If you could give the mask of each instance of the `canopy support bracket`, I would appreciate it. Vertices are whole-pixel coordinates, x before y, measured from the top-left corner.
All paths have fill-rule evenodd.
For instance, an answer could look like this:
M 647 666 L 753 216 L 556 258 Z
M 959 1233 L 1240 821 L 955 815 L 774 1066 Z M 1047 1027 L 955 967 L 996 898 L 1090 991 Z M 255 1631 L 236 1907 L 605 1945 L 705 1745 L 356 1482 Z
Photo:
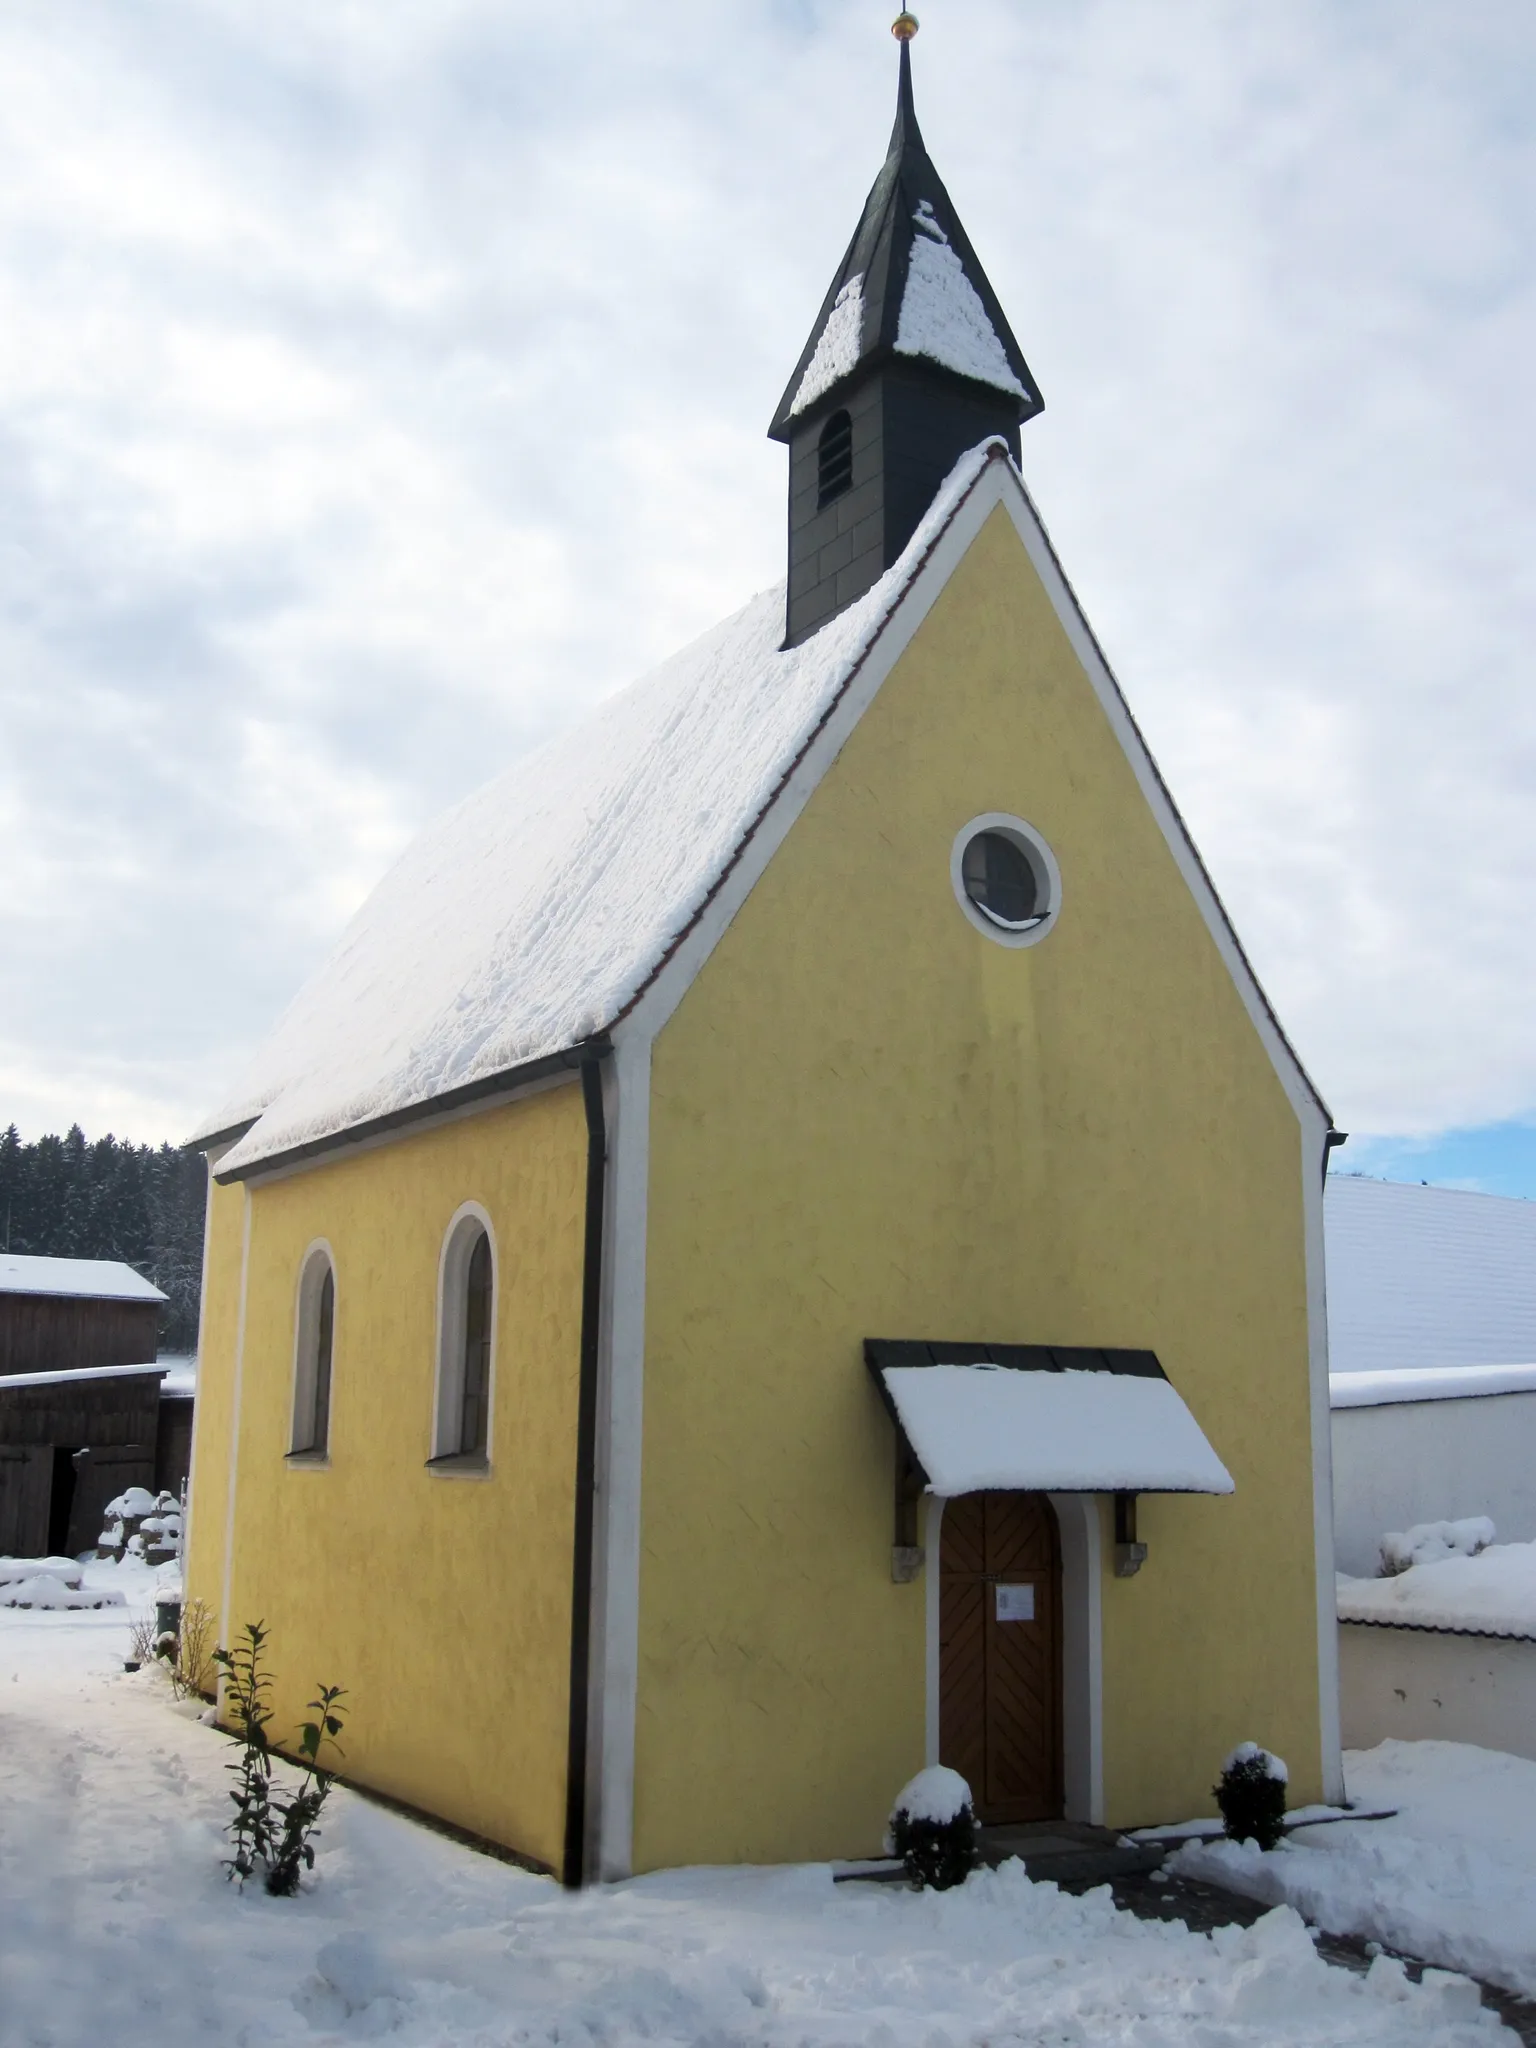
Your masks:
M 1137 1494 L 1133 1492 L 1117 1492 L 1114 1496 L 1115 1542 L 1114 1555 L 1114 1569 L 1116 1577 L 1127 1578 L 1133 1576 L 1140 1570 L 1148 1555 L 1148 1544 L 1137 1539 Z

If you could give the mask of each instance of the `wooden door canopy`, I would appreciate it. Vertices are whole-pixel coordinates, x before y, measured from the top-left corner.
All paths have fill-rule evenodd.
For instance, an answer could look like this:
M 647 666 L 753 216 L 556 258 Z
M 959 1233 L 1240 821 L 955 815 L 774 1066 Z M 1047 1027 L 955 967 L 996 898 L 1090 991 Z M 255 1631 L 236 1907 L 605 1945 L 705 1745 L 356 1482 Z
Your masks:
M 988 1490 L 1115 1492 L 1232 1492 L 1233 1481 L 1151 1350 L 869 1339 L 864 1344 L 866 1364 L 924 1488 L 947 1497 Z
M 951 1499 L 983 1492 L 1106 1492 L 1116 1496 L 1116 1571 L 1128 1577 L 1145 1561 L 1147 1547 L 1136 1538 L 1135 1496 L 1141 1492 L 1232 1492 L 1233 1481 L 1151 1350 L 925 1340 L 867 1339 L 864 1359 L 896 1432 L 892 1575 L 899 1583 L 915 1577 L 924 1560 L 919 1540 L 919 1503 L 925 1491 Z

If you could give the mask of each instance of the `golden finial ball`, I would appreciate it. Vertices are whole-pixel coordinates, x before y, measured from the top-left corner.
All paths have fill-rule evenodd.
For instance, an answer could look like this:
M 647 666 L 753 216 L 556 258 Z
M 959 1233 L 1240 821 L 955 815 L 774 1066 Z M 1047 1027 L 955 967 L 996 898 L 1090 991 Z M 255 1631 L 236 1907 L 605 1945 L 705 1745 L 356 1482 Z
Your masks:
M 918 31 L 919 25 L 918 19 L 911 13 L 904 10 L 893 23 L 891 32 L 896 39 L 903 43 L 910 42 Z

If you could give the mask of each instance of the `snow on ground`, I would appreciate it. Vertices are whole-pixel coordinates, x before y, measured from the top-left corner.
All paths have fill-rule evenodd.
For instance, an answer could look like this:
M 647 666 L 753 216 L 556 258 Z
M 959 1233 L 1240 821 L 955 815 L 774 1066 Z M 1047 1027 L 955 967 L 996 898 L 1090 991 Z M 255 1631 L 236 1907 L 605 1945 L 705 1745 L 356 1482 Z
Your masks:
M 345 1792 L 336 1794 L 313 1878 L 295 1901 L 229 1888 L 220 1871 L 225 1740 L 170 1704 L 161 1678 L 121 1670 L 127 1630 L 118 1613 L 0 1613 L 0 2042 L 7 2048 L 247 2048 L 386 2038 L 398 2048 L 617 2047 L 628 2042 L 830 2048 L 948 2048 L 994 2040 L 1029 2048 L 1300 2048 L 1455 2048 L 1507 2038 L 1463 1979 L 1412 1987 L 1389 1965 L 1365 1979 L 1324 1965 L 1289 1909 L 1210 1938 L 1117 1912 L 1105 1890 L 1079 1900 L 1028 1880 L 1016 1863 L 941 1895 L 833 1881 L 828 1867 L 681 1871 L 579 1896 L 470 1851 Z M 133 1561 L 86 1568 L 146 1606 L 155 1576 Z
M 1267 1855 L 1253 1845 L 1221 1841 L 1189 1845 L 1169 1862 L 1179 1874 L 1225 1885 L 1267 1903 L 1289 1902 L 1311 1922 L 1335 1933 L 1362 1935 L 1445 1967 L 1462 1970 L 1536 1998 L 1536 1762 L 1455 1742 L 1388 1740 L 1371 1751 L 1346 1751 L 1346 1778 L 1351 1798 L 1398 1809 L 1397 1819 L 1303 1828 Z
M 1536 1542 L 1490 1544 L 1475 1555 L 1447 1555 L 1434 1562 L 1416 1563 L 1390 1577 L 1369 1579 L 1337 1575 L 1339 1619 L 1536 1639 Z M 1491 1531 L 1492 1525 L 1482 1518 L 1477 1524 L 1423 1525 L 1447 1528 L 1478 1526 Z

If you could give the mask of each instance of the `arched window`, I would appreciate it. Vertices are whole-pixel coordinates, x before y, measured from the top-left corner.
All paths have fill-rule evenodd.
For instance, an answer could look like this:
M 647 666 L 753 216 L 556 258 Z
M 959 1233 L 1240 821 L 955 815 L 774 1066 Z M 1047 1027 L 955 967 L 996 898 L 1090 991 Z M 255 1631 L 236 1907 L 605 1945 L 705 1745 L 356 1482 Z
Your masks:
M 335 1314 L 335 1275 L 330 1253 L 325 1246 L 314 1246 L 307 1252 L 301 1271 L 297 1307 L 293 1414 L 289 1456 L 322 1459 L 328 1455 Z
M 829 416 L 822 428 L 818 440 L 818 510 L 844 494 L 852 486 L 852 432 L 850 415 L 846 409 L 840 409 Z
M 481 1469 L 488 1463 L 495 1307 L 494 1255 L 487 1221 L 478 1210 L 468 1209 L 455 1219 L 445 1243 L 441 1274 L 436 1408 L 432 1462 Z

